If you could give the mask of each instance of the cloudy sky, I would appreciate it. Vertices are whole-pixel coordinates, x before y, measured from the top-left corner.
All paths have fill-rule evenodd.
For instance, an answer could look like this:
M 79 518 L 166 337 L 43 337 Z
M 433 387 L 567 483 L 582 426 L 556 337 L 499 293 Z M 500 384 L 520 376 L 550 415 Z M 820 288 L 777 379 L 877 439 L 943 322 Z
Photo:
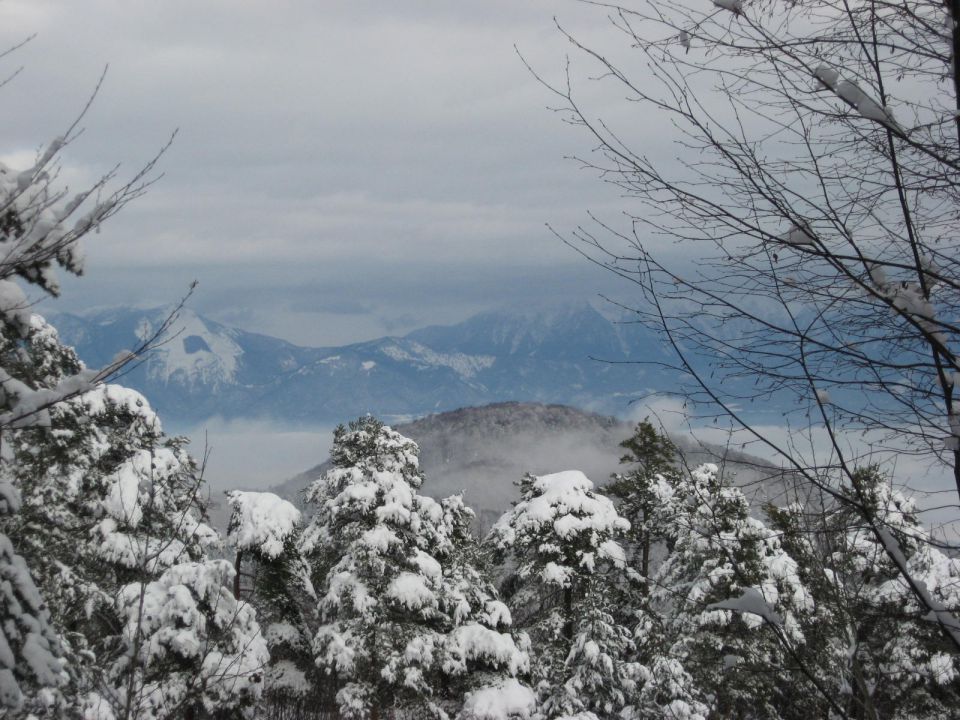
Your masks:
M 561 80 L 570 46 L 554 26 L 554 17 L 587 41 L 621 43 L 602 12 L 569 0 L 406 0 L 400 4 L 359 0 L 192 1 L 0 0 L 0 44 L 7 48 L 34 34 L 28 45 L 0 60 L 2 77 L 24 68 L 3 89 L 0 160 L 25 167 L 43 144 L 62 132 L 82 107 L 108 64 L 105 82 L 83 124 L 86 132 L 63 153 L 62 178 L 76 188 L 120 162 L 120 178 L 131 175 L 177 130 L 176 140 L 159 165 L 165 177 L 87 243 L 88 276 L 67 284 L 58 308 L 66 311 L 105 305 L 159 305 L 175 301 L 194 278 L 201 282 L 191 305 L 214 319 L 306 344 L 335 344 L 405 331 L 427 323 L 453 322 L 493 305 L 588 297 L 609 289 L 611 278 L 586 263 L 549 233 L 545 222 L 566 231 L 587 220 L 587 210 L 615 218 L 625 201 L 567 156 L 590 152 L 588 138 L 549 109 L 552 97 L 523 66 L 514 46 L 549 80 Z M 599 115 L 623 105 L 622 96 L 608 97 L 584 80 L 583 87 Z M 595 69 L 575 61 L 575 80 Z

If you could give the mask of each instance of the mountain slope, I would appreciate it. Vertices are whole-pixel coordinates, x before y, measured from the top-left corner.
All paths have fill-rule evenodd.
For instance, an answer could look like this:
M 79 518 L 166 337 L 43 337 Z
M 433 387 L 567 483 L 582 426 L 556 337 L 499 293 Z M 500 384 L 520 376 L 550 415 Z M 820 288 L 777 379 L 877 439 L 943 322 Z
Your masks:
M 631 426 L 623 421 L 565 406 L 534 403 L 505 402 L 478 407 L 462 408 L 394 426 L 396 430 L 418 443 L 422 468 L 427 478 L 421 492 L 436 498 L 462 492 L 468 504 L 476 510 L 482 527 L 486 528 L 515 498 L 515 484 L 526 472 L 545 474 L 561 469 L 578 468 L 599 483 L 604 483 L 617 468 L 621 453 L 618 444 L 631 433 Z M 330 466 L 324 462 L 276 486 L 271 490 L 297 503 L 301 502 L 300 493 Z

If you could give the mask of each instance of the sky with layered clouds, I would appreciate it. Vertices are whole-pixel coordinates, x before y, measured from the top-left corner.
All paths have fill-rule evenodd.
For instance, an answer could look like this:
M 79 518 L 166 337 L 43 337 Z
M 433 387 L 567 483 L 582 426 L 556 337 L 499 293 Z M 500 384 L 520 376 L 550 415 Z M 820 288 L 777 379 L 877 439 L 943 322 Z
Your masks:
M 177 131 L 176 139 L 158 165 L 164 177 L 87 242 L 87 277 L 66 283 L 56 310 L 71 311 L 100 306 L 156 306 L 177 301 L 193 279 L 200 282 L 191 307 L 221 322 L 311 345 L 333 345 L 407 331 L 425 324 L 456 322 L 477 311 L 504 304 L 548 303 L 610 292 L 611 278 L 562 244 L 545 225 L 567 232 L 586 220 L 588 211 L 614 219 L 624 206 L 620 195 L 568 156 L 590 153 L 589 138 L 549 109 L 555 100 L 524 66 L 516 50 L 549 81 L 562 81 L 571 47 L 554 22 L 589 42 L 623 45 L 602 10 L 569 0 L 407 0 L 397 3 L 356 0 L 193 1 L 89 0 L 0 0 L 0 47 L 10 47 L 33 35 L 25 46 L 0 60 L 0 78 L 22 69 L 2 90 L 0 161 L 28 167 L 40 147 L 63 131 L 85 104 L 105 67 L 110 66 L 78 139 L 63 151 L 61 179 L 77 189 L 120 163 L 119 178 L 129 177 Z M 594 66 L 573 56 L 573 78 L 599 116 L 624 111 L 621 95 L 608 96 L 587 79 Z

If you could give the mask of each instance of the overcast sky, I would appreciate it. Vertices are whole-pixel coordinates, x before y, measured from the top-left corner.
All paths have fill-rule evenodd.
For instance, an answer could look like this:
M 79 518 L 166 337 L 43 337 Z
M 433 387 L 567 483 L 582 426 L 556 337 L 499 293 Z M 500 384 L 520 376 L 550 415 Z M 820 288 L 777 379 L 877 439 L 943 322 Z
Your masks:
M 88 98 L 105 66 L 110 65 L 103 87 L 83 124 L 86 132 L 63 154 L 63 177 L 76 187 L 121 162 L 121 176 L 132 174 L 178 128 L 177 139 L 160 163 L 164 178 L 87 242 L 88 277 L 68 283 L 56 308 L 69 311 L 103 305 L 160 305 L 176 300 L 193 278 L 201 282 L 192 307 L 223 322 L 309 344 L 335 344 L 406 331 L 422 324 L 457 321 L 488 306 L 593 296 L 612 281 L 557 240 L 544 223 L 569 231 L 592 211 L 612 218 L 624 205 L 617 192 L 564 157 L 590 151 L 589 138 L 547 108 L 553 99 L 520 62 L 514 46 L 547 78 L 560 80 L 570 46 L 554 26 L 554 17 L 585 40 L 617 39 L 603 12 L 569 0 L 407 0 L 397 3 L 356 0 L 237 1 L 0 0 L 0 42 L 6 48 L 36 33 L 25 47 L 0 61 L 3 76 L 24 68 L 2 91 L 0 160 L 26 167 L 42 145 L 63 131 Z M 599 114 L 615 111 L 624 101 L 585 87 Z M 595 69 L 575 62 L 575 76 Z

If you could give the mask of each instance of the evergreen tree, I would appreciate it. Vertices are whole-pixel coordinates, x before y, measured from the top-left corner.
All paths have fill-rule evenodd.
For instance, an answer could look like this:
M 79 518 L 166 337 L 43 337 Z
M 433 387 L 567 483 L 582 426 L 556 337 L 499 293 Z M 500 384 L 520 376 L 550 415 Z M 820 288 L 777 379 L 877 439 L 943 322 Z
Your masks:
M 442 564 L 444 582 L 440 605 L 445 620 L 443 650 L 437 681 L 450 709 L 458 708 L 465 697 L 489 687 L 497 687 L 518 675 L 526 675 L 529 671 L 529 659 L 523 650 L 529 642 L 524 634 L 517 638 L 511 635 L 512 617 L 506 605 L 502 602 L 486 570 L 486 557 L 470 529 L 475 517 L 473 511 L 465 505 L 461 495 L 454 495 L 439 501 L 442 519 L 438 526 L 443 536 L 428 540 Z M 471 720 L 471 713 L 465 710 L 458 716 L 463 720 Z M 424 506 L 431 507 L 430 498 L 423 498 Z
M 167 437 L 145 399 L 137 393 L 113 384 L 102 384 L 45 408 L 44 424 L 9 429 L 9 479 L 22 498 L 22 511 L 7 520 L 7 527 L 32 568 L 61 638 L 70 679 L 55 703 L 38 694 L 33 700 L 33 712 L 45 711 L 58 717 L 82 707 L 103 717 L 168 717 L 217 704 L 230 708 L 250 707 L 258 691 L 262 654 L 251 609 L 234 603 L 228 612 L 209 578 L 226 578 L 221 563 L 206 560 L 209 548 L 219 545 L 218 535 L 206 525 L 200 479 L 181 439 Z M 39 317 L 33 315 L 25 338 L 9 338 L 0 348 L 0 359 L 40 393 L 84 371 L 72 350 L 61 345 L 55 330 Z M 143 643 L 158 642 L 171 630 L 157 624 L 159 616 L 178 623 L 179 640 L 166 648 L 177 661 L 163 660 L 158 648 L 147 652 Z M 211 654 L 229 658 L 229 668 L 210 663 Z M 180 614 L 161 609 L 175 598 Z M 228 634 L 240 635 L 224 645 Z
M 0 529 L 0 647 L 0 702 L 4 708 L 16 711 L 24 706 L 24 692 L 45 696 L 40 705 L 54 702 L 54 690 L 66 681 L 59 634 L 52 626 L 49 611 L 24 558 L 16 551 L 10 530 L 21 508 L 21 497 L 14 481 L 13 446 L 9 433 L 14 426 L 45 424 L 44 410 L 58 399 L 89 385 L 92 375 L 80 374 L 73 377 L 70 386 L 39 395 L 13 368 L 0 364 Z M 45 167 L 51 163 L 63 143 L 62 139 L 50 144 L 33 168 L 18 172 L 0 163 L 0 246 L 4 255 L 0 267 L 0 333 L 5 344 L 13 344 L 30 329 L 29 302 L 21 289 L 12 279 L 17 276 L 50 292 L 57 292 L 56 265 L 76 274 L 81 268 L 75 246 L 82 232 L 69 232 L 64 223 L 84 198 L 76 199 L 67 206 L 56 207 L 60 198 L 51 193 L 41 177 Z
M 633 647 L 629 632 L 616 621 L 611 610 L 611 591 L 625 565 L 625 554 L 617 540 L 629 529 L 629 523 L 619 516 L 611 501 L 594 490 L 591 482 L 579 471 L 569 471 L 540 477 L 527 475 L 520 483 L 521 499 L 495 524 L 487 541 L 503 558 L 510 556 L 516 564 L 514 605 L 526 616 L 522 626 L 531 632 L 535 659 L 533 670 L 540 698 L 538 717 L 552 719 L 590 712 L 601 718 L 614 718 L 628 704 L 643 669 L 628 659 Z
M 633 550 L 632 567 L 636 568 L 644 580 L 644 588 L 650 573 L 650 554 L 652 544 L 663 538 L 652 534 L 650 523 L 656 509 L 657 495 L 652 486 L 655 478 L 665 478 L 669 483 L 677 479 L 676 465 L 677 449 L 666 435 L 659 433 L 647 418 L 636 425 L 633 435 L 621 442 L 620 446 L 626 450 L 620 460 L 621 464 L 635 466 L 629 472 L 614 474 L 613 480 L 606 489 L 609 494 L 619 500 L 619 513 L 631 523 L 628 539 Z
M 60 639 L 50 621 L 50 616 L 44 601 L 31 576 L 30 569 L 22 556 L 16 553 L 8 535 L 0 534 L 0 605 L 2 616 L 2 645 L 0 649 L 0 700 L 5 708 L 15 711 L 23 706 L 25 693 L 39 688 L 46 692 L 50 699 L 42 704 L 54 704 L 55 698 L 49 689 L 61 686 L 66 678 L 61 654 Z M 0 511 L 6 518 L 20 509 L 19 497 L 9 480 L 0 477 Z
M 100 372 L 84 368 L 72 351 L 61 344 L 54 329 L 30 310 L 25 295 L 11 279 L 13 275 L 50 293 L 58 293 L 56 266 L 78 274 L 83 267 L 77 241 L 142 190 L 143 174 L 111 195 L 100 184 L 66 202 L 53 188 L 45 171 L 65 141 L 52 142 L 32 169 L 18 173 L 0 165 L 0 241 L 4 251 L 0 271 L 0 479 L 5 515 L 0 521 L 0 572 L 6 579 L 0 621 L 7 651 L 0 654 L 0 703 L 18 715 L 113 717 L 149 717 L 143 705 L 159 686 L 170 689 L 163 707 L 155 706 L 152 716 L 182 716 L 199 708 L 249 706 L 259 687 L 249 659 L 257 656 L 257 627 L 249 607 L 226 613 L 209 578 L 223 578 L 219 564 L 206 562 L 206 550 L 219 539 L 205 523 L 197 470 L 180 439 L 166 438 L 155 415 L 140 394 L 101 381 L 130 360 L 128 354 Z M 159 627 L 145 603 L 159 592 L 165 599 L 158 607 L 175 606 L 170 597 L 182 602 L 173 627 Z M 96 193 L 102 200 L 77 220 L 72 219 L 87 198 Z M 161 646 L 168 640 L 172 661 L 158 661 Z M 229 660 L 219 673 L 210 657 Z M 227 615 L 236 616 L 237 627 L 226 623 Z M 133 596 L 136 622 L 130 622 Z
M 814 601 L 802 581 L 797 563 L 784 551 L 778 534 L 750 514 L 750 506 L 740 489 L 722 484 L 716 466 L 708 463 L 694 470 L 664 506 L 669 513 L 660 520 L 672 535 L 672 550 L 654 575 L 650 609 L 656 616 L 645 620 L 638 629 L 644 653 L 641 657 L 648 668 L 669 667 L 673 660 L 679 661 L 685 674 L 693 681 L 680 700 L 698 707 L 708 706 L 719 717 L 787 718 L 804 716 L 808 709 L 803 703 L 796 703 L 793 688 L 794 648 L 804 643 L 804 618 L 814 610 Z M 664 697 L 666 705 L 679 699 L 668 695 Z
M 235 572 L 227 560 L 206 560 L 198 562 L 181 562 L 166 569 L 155 580 L 128 584 L 121 589 L 118 609 L 123 626 L 121 651 L 107 669 L 108 685 L 101 696 L 88 696 L 85 710 L 96 710 L 108 718 L 145 720 L 194 719 L 201 714 L 252 719 L 263 688 L 263 674 L 270 656 L 252 605 L 236 600 L 228 588 Z
M 955 711 L 960 693 L 957 680 L 960 670 L 957 657 L 904 581 L 881 541 L 858 513 L 844 506 L 810 507 L 795 506 L 770 512 L 788 547 L 810 578 L 808 583 L 820 612 L 809 619 L 803 630 L 812 645 L 809 662 L 819 663 L 820 675 L 851 718 L 949 718 Z M 960 611 L 960 562 L 934 547 L 917 516 L 913 502 L 892 488 L 890 482 L 873 467 L 860 469 L 853 474 L 859 494 L 900 553 L 911 575 L 923 584 L 933 601 L 950 613 Z
M 59 691 L 69 678 L 61 633 L 54 627 L 46 600 L 38 589 L 31 567 L 17 547 L 24 538 L 17 533 L 23 522 L 18 513 L 24 508 L 18 480 L 20 469 L 16 451 L 22 449 L 17 434 L 29 428 L 42 428 L 50 426 L 50 410 L 61 402 L 92 388 L 100 374 L 74 365 L 69 373 L 60 373 L 54 382 L 43 381 L 48 368 L 43 365 L 49 358 L 32 356 L 22 347 L 33 326 L 30 304 L 15 278 L 55 296 L 59 291 L 57 269 L 79 275 L 83 266 L 79 240 L 141 191 L 143 174 L 111 194 L 105 190 L 108 177 L 70 199 L 52 186 L 49 172 L 68 136 L 51 141 L 31 168 L 18 171 L 0 163 L 0 355 L 0 563 L 0 575 L 4 580 L 0 594 L 0 703 L 6 711 L 59 711 L 64 699 Z M 99 197 L 98 203 L 86 202 L 92 197 Z
M 310 646 L 315 627 L 314 614 L 317 599 L 309 575 L 309 565 L 299 550 L 302 535 L 301 514 L 292 504 L 271 493 L 262 492 L 230 491 L 227 498 L 232 509 L 226 543 L 235 550 L 234 596 L 243 597 L 254 605 L 270 654 L 270 663 L 266 669 L 263 701 L 274 709 L 298 707 L 323 684 L 317 672 Z
M 457 499 L 442 504 L 416 493 L 423 481 L 416 444 L 369 416 L 336 429 L 331 457 L 335 466 L 309 489 L 308 498 L 318 509 L 305 534 L 304 549 L 312 555 L 322 623 L 313 641 L 317 665 L 340 680 L 337 702 L 342 715 L 348 718 L 377 718 L 385 710 L 404 709 L 421 717 L 447 717 L 452 704 L 448 688 L 450 677 L 462 679 L 477 666 L 498 670 L 502 678 L 526 669 L 526 658 L 509 635 L 496 629 L 509 624 L 509 612 L 476 582 L 465 553 L 457 550 L 454 540 L 463 536 L 469 517 Z
M 252 608 L 223 595 L 222 583 L 233 569 L 205 555 L 219 537 L 206 525 L 198 472 L 181 439 L 167 438 L 145 400 L 135 392 L 102 382 L 135 356 L 128 353 L 99 371 L 85 368 L 45 321 L 29 312 L 31 304 L 14 278 L 52 296 L 59 294 L 58 269 L 79 275 L 84 267 L 80 240 L 144 190 L 153 161 L 126 184 L 111 192 L 112 173 L 71 198 L 54 186 L 58 152 L 76 136 L 76 121 L 65 136 L 47 145 L 33 166 L 19 172 L 0 163 L 0 502 L 0 710 L 2 717 L 160 718 L 193 716 L 198 712 L 247 713 L 260 691 L 259 667 L 266 659 Z

